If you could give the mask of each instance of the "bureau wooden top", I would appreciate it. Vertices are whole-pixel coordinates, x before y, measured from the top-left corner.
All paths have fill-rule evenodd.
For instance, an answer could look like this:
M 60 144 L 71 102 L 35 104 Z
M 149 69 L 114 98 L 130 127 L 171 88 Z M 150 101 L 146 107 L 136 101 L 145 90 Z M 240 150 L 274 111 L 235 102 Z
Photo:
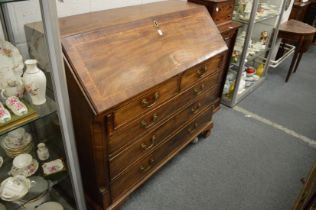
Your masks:
M 165 1 L 161 2 L 157 2 L 148 4 L 119 8 L 101 11 L 83 14 L 76 15 L 63 18 L 60 18 L 59 22 L 60 26 L 61 35 L 65 36 L 81 32 L 94 30 L 103 27 L 120 24 L 146 18 L 153 16 L 157 16 L 180 11 L 196 8 L 198 6 L 193 4 L 188 4 L 184 2 L 180 3 L 176 1 Z
M 107 19 L 108 24 L 104 24 L 102 28 L 92 29 L 94 30 L 62 37 L 63 51 L 72 68 L 73 73 L 89 101 L 95 114 L 99 114 L 169 79 L 191 67 L 208 59 L 226 50 L 227 48 L 217 28 L 204 7 L 178 1 L 158 2 L 158 3 L 119 9 L 99 13 L 99 19 L 103 20 Z M 111 24 L 111 18 L 118 24 Z M 125 19 L 123 13 L 129 14 Z

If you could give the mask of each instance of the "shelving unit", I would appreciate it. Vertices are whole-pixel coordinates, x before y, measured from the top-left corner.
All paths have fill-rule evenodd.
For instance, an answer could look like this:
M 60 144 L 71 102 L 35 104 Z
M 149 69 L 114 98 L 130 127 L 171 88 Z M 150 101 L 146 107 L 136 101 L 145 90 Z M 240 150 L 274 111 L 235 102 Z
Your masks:
M 19 128 L 23 128 L 27 133 L 31 135 L 31 142 L 26 150 L 14 149 L 14 155 L 22 153 L 27 153 L 37 160 L 40 165 L 34 174 L 27 178 L 31 181 L 31 187 L 23 197 L 14 199 L 10 202 L 3 200 L 0 192 L 0 203 L 4 205 L 7 210 L 12 210 L 23 209 L 28 205 L 40 205 L 45 202 L 50 201 L 56 201 L 62 205 L 65 210 L 72 210 L 77 209 L 82 210 L 86 209 L 83 193 L 80 173 L 70 113 L 69 100 L 68 92 L 65 78 L 58 27 L 56 5 L 55 1 L 47 0 L 39 0 L 39 2 L 18 0 L 0 0 L 0 18 L 4 36 L 4 40 L 9 42 L 13 45 L 21 52 L 24 62 L 29 56 L 20 41 L 25 37 L 23 26 L 29 22 L 21 24 L 12 21 L 13 17 L 21 15 L 25 11 L 17 11 L 13 8 L 20 5 L 22 1 L 24 6 L 39 4 L 33 9 L 40 8 L 41 20 L 45 30 L 45 41 L 47 44 L 47 56 L 50 62 L 48 69 L 42 69 L 45 73 L 47 77 L 47 84 L 52 84 L 47 92 L 52 91 L 52 97 L 46 96 L 46 102 L 42 105 L 33 105 L 26 93 L 19 99 L 27 105 L 29 113 L 23 116 L 18 117 L 11 112 L 11 121 L 0 124 L 0 143 L 5 139 L 7 135 Z M 13 165 L 14 158 L 6 147 L 0 146 L 0 155 L 3 159 L 3 163 L 0 170 L 0 183 L 12 175 L 9 173 Z M 42 168 L 43 164 L 57 159 L 61 159 L 67 169 L 49 176 L 44 175 Z M 36 152 L 38 143 L 45 143 L 49 151 L 49 159 L 41 161 Z M 36 182 L 41 183 L 40 180 L 44 183 L 48 183 L 48 190 L 41 191 L 36 188 Z M 0 62 L 0 68 L 7 68 L 4 66 Z M 6 99 L 1 97 L 2 104 Z
M 264 82 L 267 70 L 269 66 L 270 58 L 272 50 L 271 50 L 275 43 L 281 18 L 283 13 L 284 1 L 260 0 L 236 0 L 235 3 L 233 19 L 243 25 L 239 30 L 239 31 L 234 49 L 235 59 L 236 62 L 232 59 L 229 71 L 226 79 L 222 99 L 222 103 L 230 107 L 234 106 L 252 92 Z M 256 70 L 255 76 L 246 73 L 246 70 L 251 67 Z M 267 39 L 261 39 L 261 37 L 263 32 L 269 35 Z

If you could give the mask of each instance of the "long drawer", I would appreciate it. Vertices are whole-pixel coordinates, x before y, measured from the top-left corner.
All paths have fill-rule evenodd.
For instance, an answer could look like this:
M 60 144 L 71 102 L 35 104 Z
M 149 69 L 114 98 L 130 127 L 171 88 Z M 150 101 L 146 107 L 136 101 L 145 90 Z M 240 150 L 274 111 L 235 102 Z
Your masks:
M 123 128 L 115 130 L 111 136 L 109 136 L 109 149 L 110 157 L 114 156 L 125 147 L 133 143 L 151 129 L 153 129 L 170 117 L 174 113 L 186 104 L 195 99 L 200 95 L 204 93 L 208 90 L 216 86 L 217 76 L 216 74 L 211 74 L 199 82 L 191 88 L 183 92 L 171 100 L 165 103 L 161 106 L 156 109 L 133 121 Z M 132 135 L 135 138 L 131 138 Z
M 209 105 L 213 104 L 215 99 L 214 95 L 216 88 L 208 90 L 205 94 L 201 95 L 192 103 L 179 113 L 163 124 L 151 132 L 142 137 L 136 142 L 132 144 L 110 160 L 110 174 L 112 179 L 114 179 L 126 168 L 135 161 L 140 158 L 147 153 L 156 149 L 159 144 L 164 141 L 170 136 L 174 135 L 175 131 L 188 121 L 195 117 L 202 111 L 206 109 Z
M 138 161 L 134 164 L 122 175 L 116 179 L 112 181 L 112 187 L 111 191 L 114 202 L 123 194 L 129 190 L 134 186 L 140 182 L 148 175 L 164 164 L 167 159 L 175 155 L 178 151 L 182 147 L 190 141 L 196 136 L 211 122 L 213 111 L 213 107 L 211 106 L 204 112 L 203 112 L 196 118 L 190 122 L 184 127 L 173 137 L 158 147 L 155 151 Z
M 145 112 L 152 110 L 160 105 L 160 104 L 176 95 L 178 91 L 178 78 L 174 77 L 160 85 L 149 90 L 145 94 L 140 96 L 133 100 L 126 103 L 119 108 L 114 114 L 115 128 L 121 126 L 137 117 Z

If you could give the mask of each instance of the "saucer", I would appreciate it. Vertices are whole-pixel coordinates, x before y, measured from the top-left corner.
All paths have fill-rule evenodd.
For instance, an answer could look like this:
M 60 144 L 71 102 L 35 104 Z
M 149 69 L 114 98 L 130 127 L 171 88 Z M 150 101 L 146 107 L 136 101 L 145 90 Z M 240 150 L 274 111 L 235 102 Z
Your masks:
M 27 145 L 31 143 L 32 138 L 30 134 L 29 133 L 25 133 L 23 136 L 23 138 L 16 138 L 10 135 L 5 136 L 2 141 L 1 143 L 2 147 L 6 150 L 8 149 L 13 150 L 17 150 L 27 146 Z
M 10 177 L 6 179 L 1 183 L 0 188 L 0 196 L 2 200 L 9 201 L 13 201 L 17 200 L 21 198 L 27 194 L 30 188 L 31 184 L 29 179 L 23 176 L 17 176 L 13 177 Z

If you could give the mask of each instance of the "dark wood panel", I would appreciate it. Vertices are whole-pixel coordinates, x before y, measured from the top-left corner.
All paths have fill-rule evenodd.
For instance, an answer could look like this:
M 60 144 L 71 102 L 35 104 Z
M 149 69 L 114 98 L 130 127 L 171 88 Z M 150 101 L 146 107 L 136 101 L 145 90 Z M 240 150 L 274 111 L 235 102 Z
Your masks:
M 213 112 L 213 108 L 211 106 L 205 113 L 201 114 L 201 116 L 191 122 L 181 130 L 179 132 L 177 135 L 158 148 L 154 152 L 132 165 L 127 172 L 112 183 L 112 194 L 114 201 L 123 194 L 136 184 L 144 177 L 153 170 L 162 165 L 158 164 L 165 158 L 170 155 L 174 155 L 174 150 L 177 150 L 177 148 L 191 140 L 193 136 L 197 136 L 206 125 L 211 121 Z
M 175 131 L 188 121 L 195 117 L 200 113 L 207 107 L 213 104 L 214 100 L 214 95 L 215 87 L 214 89 L 209 90 L 204 94 L 199 96 L 196 100 L 187 104 L 182 111 L 160 126 L 151 132 L 145 135 L 140 135 L 138 139 L 130 146 L 121 152 L 110 160 L 110 173 L 112 180 L 116 178 L 116 176 L 130 165 L 136 160 L 140 158 L 145 154 L 153 150 L 155 150 L 158 145 L 171 135 L 172 136 Z
M 194 86 L 188 90 L 183 93 L 171 102 L 170 107 L 166 108 L 166 106 L 160 108 L 149 113 L 149 116 L 154 116 L 155 114 L 159 117 L 160 116 L 164 119 L 164 112 L 170 112 L 175 111 L 187 103 L 189 101 L 204 93 L 208 90 L 216 86 L 217 76 L 211 75 L 199 82 Z M 135 122 L 131 123 L 131 129 L 125 129 L 122 131 L 117 133 L 113 133 L 113 135 L 109 137 L 109 153 L 112 156 L 121 150 L 120 149 L 133 143 L 137 138 L 146 132 L 141 128 L 139 126 L 144 118 L 141 118 Z M 138 127 L 139 129 L 133 131 L 134 126 Z M 141 131 L 139 133 L 135 133 L 135 131 Z M 171 112 L 169 116 L 171 118 Z M 161 113 L 162 115 L 157 114 Z M 187 102 L 183 102 L 186 100 Z M 215 98 L 212 99 L 215 100 Z

